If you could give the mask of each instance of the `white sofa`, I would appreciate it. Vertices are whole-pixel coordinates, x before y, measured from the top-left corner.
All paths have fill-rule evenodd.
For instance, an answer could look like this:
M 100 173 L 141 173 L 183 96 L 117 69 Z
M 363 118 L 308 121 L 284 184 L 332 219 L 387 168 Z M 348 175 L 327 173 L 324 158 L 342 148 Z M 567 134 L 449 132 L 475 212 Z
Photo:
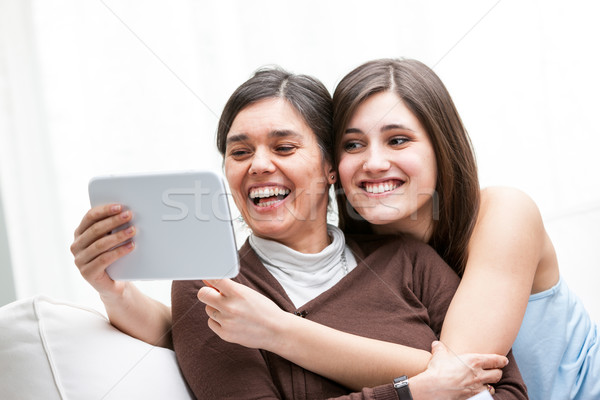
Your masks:
M 173 351 L 153 346 L 126 335 L 114 328 L 103 315 L 92 309 L 42 296 L 37 296 L 9 304 L 0 309 L 0 399 L 61 399 L 65 400 L 88 399 L 194 399 L 180 372 Z
M 5 400 L 45 399 L 82 400 L 104 399 L 109 400 L 156 399 L 183 400 L 194 399 L 181 374 L 173 351 L 153 346 L 124 334 L 112 326 L 104 315 L 93 309 L 39 295 L 32 298 L 17 301 L 0 308 L 0 399 Z M 485 391 L 469 400 L 493 400 L 489 392 Z

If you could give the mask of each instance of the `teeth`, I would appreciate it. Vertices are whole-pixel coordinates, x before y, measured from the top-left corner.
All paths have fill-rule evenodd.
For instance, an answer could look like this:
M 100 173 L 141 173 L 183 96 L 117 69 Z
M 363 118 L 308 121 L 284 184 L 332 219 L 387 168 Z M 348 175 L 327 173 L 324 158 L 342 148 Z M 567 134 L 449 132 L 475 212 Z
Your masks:
M 273 200 L 275 201 L 270 201 L 258 203 L 257 206 L 260 207 L 268 207 L 278 202 L 278 200 Z
M 251 199 L 260 198 L 264 198 L 276 196 L 289 194 L 290 190 L 286 188 L 280 187 L 266 187 L 262 188 L 252 188 L 249 195 Z
M 376 184 L 372 184 L 368 183 L 364 185 L 364 189 L 369 193 L 377 194 L 386 192 L 394 190 L 401 185 L 397 182 L 399 181 L 389 181 Z

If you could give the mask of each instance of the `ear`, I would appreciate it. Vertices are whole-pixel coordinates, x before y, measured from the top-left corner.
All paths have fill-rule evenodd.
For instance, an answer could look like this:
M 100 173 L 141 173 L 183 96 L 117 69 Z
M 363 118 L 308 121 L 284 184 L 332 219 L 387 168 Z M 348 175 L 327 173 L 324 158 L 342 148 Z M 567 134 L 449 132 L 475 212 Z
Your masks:
M 337 178 L 337 173 L 332 166 L 328 164 L 326 167 L 326 172 L 327 180 L 329 184 L 333 184 L 336 182 Z

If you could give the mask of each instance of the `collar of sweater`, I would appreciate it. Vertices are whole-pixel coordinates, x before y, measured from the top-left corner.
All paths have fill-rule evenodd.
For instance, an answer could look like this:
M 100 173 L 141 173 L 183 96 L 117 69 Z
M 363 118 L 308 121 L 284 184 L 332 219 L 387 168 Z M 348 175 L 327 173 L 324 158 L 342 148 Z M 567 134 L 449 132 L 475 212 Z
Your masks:
M 294 285 L 307 287 L 320 286 L 327 282 L 331 282 L 334 277 L 339 274 L 344 267 L 341 256 L 345 248 L 345 239 L 341 229 L 328 224 L 328 232 L 333 242 L 320 252 L 313 254 L 307 254 L 296 251 L 278 242 L 261 238 L 251 234 L 249 238 L 249 243 L 267 269 L 280 281 L 293 281 Z

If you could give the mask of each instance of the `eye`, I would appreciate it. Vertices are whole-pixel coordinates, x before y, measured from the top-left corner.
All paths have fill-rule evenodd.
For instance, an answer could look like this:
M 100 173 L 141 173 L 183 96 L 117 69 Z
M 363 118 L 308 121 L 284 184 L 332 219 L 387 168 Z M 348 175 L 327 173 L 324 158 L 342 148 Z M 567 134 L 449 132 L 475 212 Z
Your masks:
M 290 156 L 296 152 L 296 151 L 301 146 L 296 143 L 277 143 L 273 144 L 273 152 L 278 155 L 281 156 Z
M 343 150 L 350 153 L 361 149 L 363 146 L 359 141 L 353 140 L 351 141 L 349 141 L 343 144 Z
M 228 154 L 229 156 L 235 159 L 240 159 L 245 157 L 249 155 L 251 152 L 249 149 L 245 148 L 234 148 L 230 150 L 229 149 Z
M 392 146 L 401 146 L 409 142 L 409 139 L 401 136 L 402 137 L 394 137 L 389 140 L 389 144 Z
M 294 153 L 297 148 L 297 146 L 290 144 L 281 144 L 279 145 L 278 145 L 274 148 L 275 152 L 276 152 L 283 155 L 289 155 Z

